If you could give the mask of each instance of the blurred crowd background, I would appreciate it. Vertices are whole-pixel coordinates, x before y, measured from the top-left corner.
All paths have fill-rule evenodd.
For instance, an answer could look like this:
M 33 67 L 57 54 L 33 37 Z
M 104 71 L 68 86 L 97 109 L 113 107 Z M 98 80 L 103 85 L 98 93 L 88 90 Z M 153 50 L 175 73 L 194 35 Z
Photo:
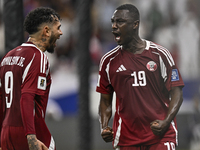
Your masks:
M 89 49 L 92 60 L 91 80 L 90 93 L 91 97 L 90 104 L 90 111 L 94 120 L 98 120 L 98 112 L 99 94 L 95 92 L 98 74 L 98 65 L 101 58 L 104 54 L 116 46 L 111 30 L 111 22 L 110 20 L 115 8 L 122 4 L 129 3 L 133 4 L 139 9 L 141 18 L 140 27 L 140 36 L 144 39 L 152 41 L 166 47 L 172 54 L 184 80 L 185 84 L 183 91 L 184 101 L 182 106 L 178 115 L 179 119 L 177 119 L 181 129 L 180 148 L 194 150 L 200 150 L 200 102 L 200 58 L 200 6 L 200 0 L 93 0 L 92 3 L 91 13 L 92 23 L 92 32 Z M 77 39 L 78 32 L 76 0 L 23 0 L 24 6 L 24 16 L 33 9 L 40 6 L 50 7 L 56 10 L 60 15 L 62 19 L 62 24 L 61 28 L 63 35 L 57 43 L 55 54 L 47 54 L 50 60 L 52 77 L 53 81 L 50 93 L 50 100 L 47 112 L 47 121 L 54 132 L 54 121 L 57 125 L 66 119 L 66 126 L 73 122 L 76 124 L 75 118 L 77 114 L 77 94 L 79 84 L 77 77 L 77 69 L 76 65 L 77 61 L 76 56 L 77 52 L 76 45 L 79 41 Z M 1 0 L 0 23 L 0 56 L 2 57 L 5 53 L 4 36 L 4 25 L 2 21 L 3 0 Z M 102 143 L 100 147 L 104 150 L 109 147 L 108 144 Z M 100 138 L 99 127 L 97 123 L 97 134 Z M 72 141 L 70 149 L 75 149 L 73 143 Z M 25 40 L 29 37 L 25 32 Z M 70 146 L 70 142 L 65 144 Z M 101 146 L 106 144 L 106 148 Z M 99 145 L 97 141 L 95 145 Z

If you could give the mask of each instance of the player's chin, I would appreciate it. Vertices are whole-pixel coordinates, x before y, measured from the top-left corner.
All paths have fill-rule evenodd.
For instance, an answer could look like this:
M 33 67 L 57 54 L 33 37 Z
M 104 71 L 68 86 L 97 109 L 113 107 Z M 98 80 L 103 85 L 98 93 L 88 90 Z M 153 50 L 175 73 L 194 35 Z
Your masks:
M 54 47 L 50 47 L 52 48 L 47 49 L 47 52 L 52 53 L 54 53 Z
M 122 43 L 119 39 L 119 41 L 116 41 L 118 45 L 122 45 Z

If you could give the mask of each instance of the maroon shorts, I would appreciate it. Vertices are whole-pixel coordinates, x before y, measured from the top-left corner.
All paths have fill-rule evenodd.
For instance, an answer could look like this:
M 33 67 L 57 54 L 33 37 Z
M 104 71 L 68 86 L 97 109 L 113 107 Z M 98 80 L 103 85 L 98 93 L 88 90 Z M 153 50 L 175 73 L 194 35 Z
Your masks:
M 1 146 L 2 150 L 29 150 L 27 139 L 24 133 L 24 128 L 22 127 L 13 127 L 5 126 L 7 127 L 3 127 L 1 133 Z
M 161 143 L 157 143 L 152 145 L 144 146 L 145 145 L 140 146 L 136 146 L 124 147 L 119 147 L 115 149 L 118 150 L 175 150 L 175 144 L 172 142 L 159 142 Z

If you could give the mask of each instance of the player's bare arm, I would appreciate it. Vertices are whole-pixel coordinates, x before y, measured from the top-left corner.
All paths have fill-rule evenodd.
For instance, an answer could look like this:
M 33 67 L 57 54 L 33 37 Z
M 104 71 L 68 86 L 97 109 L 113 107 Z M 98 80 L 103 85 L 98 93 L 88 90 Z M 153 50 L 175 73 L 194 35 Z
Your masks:
M 109 121 L 112 115 L 112 101 L 113 95 L 111 94 L 101 94 L 99 109 L 100 122 L 101 128 L 101 135 L 104 140 L 104 141 L 109 142 L 113 141 L 113 133 L 112 128 L 108 126 Z
M 30 150 L 48 150 L 48 149 L 41 141 L 37 140 L 36 135 L 32 134 L 28 135 L 27 134 L 27 139 L 29 147 Z
M 152 124 L 150 124 L 152 132 L 156 135 L 162 135 L 166 130 L 169 126 L 171 122 L 174 118 L 178 112 L 181 105 L 183 101 L 182 91 L 182 87 L 172 87 L 170 93 L 171 97 L 171 101 L 169 105 L 169 108 L 168 113 L 165 119 L 163 120 L 156 120 L 150 123 Z

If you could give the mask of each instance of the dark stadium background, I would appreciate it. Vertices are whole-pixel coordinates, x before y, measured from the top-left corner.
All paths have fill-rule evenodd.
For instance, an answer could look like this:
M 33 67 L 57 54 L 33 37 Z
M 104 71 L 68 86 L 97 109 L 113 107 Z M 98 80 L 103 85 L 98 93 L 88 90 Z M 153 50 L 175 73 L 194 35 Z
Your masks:
M 53 8 L 61 15 L 62 21 L 62 29 L 63 35 L 59 41 L 54 55 L 47 54 L 50 60 L 52 77 L 53 81 L 50 96 L 46 119 L 47 124 L 56 142 L 57 150 L 112 150 L 112 143 L 106 143 L 101 139 L 98 118 L 98 112 L 99 94 L 95 92 L 98 74 L 98 66 L 101 56 L 117 45 L 116 44 L 111 33 L 111 26 L 110 19 L 116 7 L 124 3 L 131 3 L 135 5 L 139 8 L 141 15 L 141 21 L 140 34 L 142 38 L 153 41 L 166 47 L 173 55 L 182 75 L 185 85 L 183 92 L 184 101 L 177 116 L 177 120 L 179 132 L 179 145 L 176 150 L 200 150 L 200 75 L 200 59 L 199 61 L 200 41 L 200 1 L 198 0 L 102 0 L 8 0 L 0 0 L 0 57 L 14 47 L 27 40 L 28 35 L 23 32 L 22 25 L 24 16 L 31 10 L 40 6 Z

